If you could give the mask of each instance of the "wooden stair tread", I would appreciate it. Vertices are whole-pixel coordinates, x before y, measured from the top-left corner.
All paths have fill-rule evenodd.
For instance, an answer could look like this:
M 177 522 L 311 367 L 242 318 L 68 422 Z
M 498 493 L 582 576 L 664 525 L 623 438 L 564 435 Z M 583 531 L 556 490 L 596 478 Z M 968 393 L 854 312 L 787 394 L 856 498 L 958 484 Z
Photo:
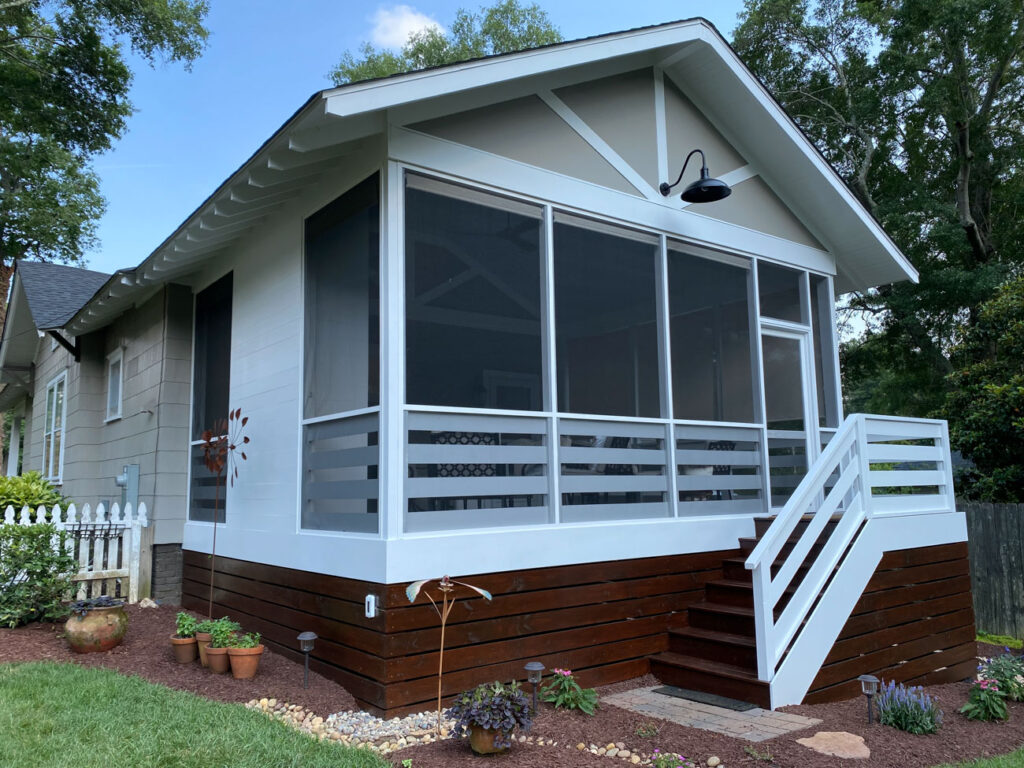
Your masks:
M 749 647 L 756 647 L 755 637 L 695 627 L 685 627 L 683 628 L 669 630 L 669 634 L 684 637 L 691 637 L 723 644 L 737 645 Z
M 704 601 L 690 605 L 689 610 L 704 610 L 709 612 L 730 614 L 735 616 L 750 617 L 754 617 L 754 609 L 751 607 L 736 606 L 722 603 L 716 603 Z
M 758 679 L 756 672 L 745 668 L 720 662 L 689 656 L 669 651 L 665 651 L 652 656 L 650 660 L 674 667 L 693 670 L 731 679 L 753 685 L 768 687 L 768 683 Z

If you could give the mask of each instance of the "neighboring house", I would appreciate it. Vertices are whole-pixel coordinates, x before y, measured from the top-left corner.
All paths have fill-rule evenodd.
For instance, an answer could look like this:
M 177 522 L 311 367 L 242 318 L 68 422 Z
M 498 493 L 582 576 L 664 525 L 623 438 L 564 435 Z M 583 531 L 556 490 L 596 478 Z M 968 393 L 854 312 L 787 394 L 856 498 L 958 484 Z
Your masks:
M 101 329 L 71 337 L 64 327 L 115 276 L 62 265 L 20 261 L 16 265 L 0 351 L 1 409 L 13 409 L 12 430 L 5 438 L 8 444 L 7 474 L 36 470 L 56 484 L 64 495 L 79 503 L 124 502 L 123 491 L 114 482 L 126 465 L 139 464 L 138 499 L 153 512 L 153 564 L 151 591 L 154 597 L 177 600 L 180 596 L 180 546 L 187 509 L 187 448 L 192 329 L 190 289 L 176 285 L 156 286 Z
M 216 485 L 201 463 L 200 436 L 231 409 L 242 408 L 251 440 L 234 484 L 221 489 L 215 607 L 260 632 L 276 649 L 296 655 L 296 633 L 315 630 L 314 668 L 342 682 L 365 707 L 390 714 L 422 707 L 434 696 L 439 632 L 429 605 L 408 606 L 402 590 L 410 580 L 453 574 L 493 591 L 494 601 L 468 600 L 455 609 L 448 631 L 446 695 L 486 680 L 519 676 L 528 659 L 575 669 L 588 685 L 654 672 L 667 682 L 775 706 L 854 695 L 862 672 L 921 682 L 969 676 L 975 663 L 964 520 L 955 510 L 944 422 L 842 415 L 833 301 L 836 294 L 917 277 L 914 268 L 707 21 L 690 20 L 354 84 L 317 93 L 137 268 L 114 274 L 60 331 L 82 345 L 82 365 L 97 371 L 154 300 L 153 322 L 181 341 L 180 318 L 195 317 L 190 431 L 181 399 L 153 399 L 175 415 L 146 447 L 157 463 L 153 517 L 175 521 L 185 507 L 183 603 L 205 611 Z M 696 148 L 733 194 L 718 202 L 688 203 L 658 193 Z M 188 373 L 168 346 L 145 359 L 167 369 L 151 378 L 180 394 Z M 85 456 L 105 444 L 97 412 Z M 189 502 L 182 491 L 183 452 L 191 448 Z M 46 382 L 38 381 L 32 411 L 41 414 Z M 161 493 L 165 471 L 181 495 Z

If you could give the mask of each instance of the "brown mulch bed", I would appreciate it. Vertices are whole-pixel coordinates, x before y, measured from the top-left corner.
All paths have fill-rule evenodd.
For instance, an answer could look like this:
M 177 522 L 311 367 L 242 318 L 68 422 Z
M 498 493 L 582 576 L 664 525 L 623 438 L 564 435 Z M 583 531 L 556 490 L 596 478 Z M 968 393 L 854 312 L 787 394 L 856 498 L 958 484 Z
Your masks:
M 533 725 L 532 736 L 558 741 L 557 747 L 517 744 L 508 754 L 487 759 L 473 758 L 465 741 L 448 741 L 409 748 L 390 756 L 395 767 L 410 759 L 414 768 L 444 768 L 455 765 L 501 768 L 569 768 L 627 766 L 629 762 L 576 751 L 575 744 L 622 742 L 632 751 L 651 753 L 655 748 L 686 755 L 699 765 L 715 754 L 726 767 L 768 765 L 789 768 L 849 768 L 851 762 L 818 754 L 795 742 L 818 731 L 847 731 L 863 736 L 872 753 L 870 759 L 853 763 L 874 768 L 906 768 L 925 767 L 1008 753 L 1024 745 L 1024 704 L 1010 704 L 1011 717 L 1008 723 L 980 723 L 968 721 L 956 711 L 966 699 L 969 682 L 929 687 L 946 716 L 937 736 L 915 736 L 884 726 L 866 724 L 864 698 L 824 705 L 789 707 L 782 710 L 823 720 L 820 725 L 757 744 L 666 722 L 609 705 L 601 707 L 594 717 L 544 707 Z M 239 702 L 266 696 L 301 705 L 323 716 L 355 707 L 354 699 L 339 685 L 311 672 L 309 690 L 302 689 L 302 665 L 266 650 L 257 677 L 249 682 L 211 674 L 198 665 L 180 666 L 173 661 L 168 641 L 177 608 L 143 609 L 129 606 L 130 628 L 123 645 L 105 654 L 72 654 L 61 637 L 62 625 L 32 625 L 14 630 L 0 629 L 0 663 L 42 660 L 61 661 L 108 668 L 217 700 Z M 598 689 L 604 695 L 657 683 L 650 676 Z M 638 737 L 638 726 L 654 724 L 659 730 L 655 736 Z M 998 655 L 1000 648 L 978 644 L 979 655 Z M 745 746 L 772 758 L 769 764 L 744 751 Z
M 189 691 L 213 700 L 244 703 L 254 698 L 273 697 L 325 714 L 355 708 L 355 700 L 342 686 L 310 671 L 309 689 L 303 689 L 303 666 L 269 650 L 264 651 L 256 678 L 249 680 L 235 680 L 230 674 L 214 675 L 199 664 L 181 665 L 174 662 L 169 640 L 174 631 L 174 620 L 178 607 L 142 608 L 128 605 L 129 628 L 122 645 L 105 653 L 79 654 L 71 652 L 62 637 L 63 624 L 34 624 L 16 629 L 0 628 L 0 663 L 46 660 L 60 662 L 75 662 L 84 666 L 110 668 L 125 674 L 135 675 L 172 688 Z
M 601 766 L 628 765 L 625 761 L 578 752 L 574 747 L 578 742 L 603 746 L 611 742 L 624 742 L 629 750 L 651 753 L 655 748 L 685 755 L 699 765 L 712 756 L 718 756 L 725 767 L 759 765 L 786 768 L 848 768 L 852 765 L 876 768 L 922 768 L 1009 753 L 1024 745 L 1024 703 L 1009 703 L 1010 721 L 1003 723 L 970 722 L 956 711 L 966 700 L 970 684 L 963 682 L 928 687 L 928 692 L 936 697 L 945 715 L 938 735 L 916 736 L 882 725 L 867 726 L 865 701 L 862 697 L 834 704 L 788 707 L 781 710 L 822 720 L 821 724 L 758 744 L 673 724 L 609 705 L 602 707 L 594 717 L 545 708 L 534 724 L 532 735 L 558 740 L 558 747 L 541 747 L 517 744 L 508 755 L 493 760 L 493 767 Z M 820 731 L 845 731 L 862 736 L 872 753 L 870 759 L 851 761 L 819 754 L 795 742 Z M 467 744 L 451 741 L 414 747 L 397 753 L 401 759 L 412 759 L 414 768 L 442 768 L 457 764 L 471 764 Z M 650 676 L 598 689 L 602 695 L 658 684 L 656 679 Z M 636 735 L 638 726 L 653 724 L 660 729 L 656 736 L 643 738 Z M 1003 649 L 979 644 L 979 655 L 998 655 Z M 773 760 L 759 760 L 745 751 L 746 746 Z

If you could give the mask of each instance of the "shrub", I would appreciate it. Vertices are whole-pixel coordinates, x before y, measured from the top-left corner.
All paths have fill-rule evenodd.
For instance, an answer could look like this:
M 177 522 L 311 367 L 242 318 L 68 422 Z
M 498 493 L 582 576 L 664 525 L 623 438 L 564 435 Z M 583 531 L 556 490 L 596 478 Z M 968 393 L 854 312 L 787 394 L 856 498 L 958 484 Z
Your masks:
M 887 685 L 883 684 L 877 696 L 877 705 L 879 722 L 913 734 L 931 734 L 937 732 L 942 720 L 942 713 L 932 697 L 924 693 L 923 688 L 919 686 L 907 688 L 902 684 L 897 685 L 893 680 Z
M 43 478 L 39 472 L 33 471 L 20 476 L 0 477 L 0 518 L 8 506 L 12 506 L 18 513 L 25 505 L 34 510 L 42 505 L 48 508 L 59 504 L 64 510 L 72 501 L 63 497 L 51 482 Z
M 695 768 L 695 764 L 687 758 L 677 753 L 661 752 L 660 749 L 655 749 L 652 756 L 652 765 L 656 768 Z
M 990 659 L 984 657 L 979 668 L 979 674 L 984 678 L 996 680 L 1000 691 L 1005 694 L 1006 698 L 1013 701 L 1024 701 L 1024 659 L 1011 654 L 1008 647 L 1004 647 L 1004 653 L 998 657 Z
M 1005 701 L 1006 695 L 1000 688 L 996 680 L 979 675 L 979 679 L 971 689 L 968 701 L 959 711 L 970 719 L 986 721 L 1007 719 L 1008 713 Z
M 188 638 L 193 637 L 198 630 L 198 624 L 196 619 L 190 614 L 184 611 L 176 613 L 176 637 L 181 638 Z
M 64 617 L 68 612 L 61 601 L 69 597 L 72 585 L 71 578 L 78 570 L 78 562 L 66 552 L 66 532 L 59 531 L 51 524 L 28 525 L 0 525 L 0 626 L 13 627 L 33 621 L 53 621 Z
M 511 744 L 511 734 L 517 726 L 525 730 L 529 729 L 532 723 L 529 703 L 515 681 L 505 685 L 497 681 L 489 684 L 483 684 L 472 690 L 460 694 L 445 714 L 456 721 L 456 733 L 461 736 L 467 736 L 471 726 L 499 731 L 494 742 L 496 747 L 503 747 Z
M 553 703 L 558 708 L 578 709 L 589 715 L 594 715 L 598 705 L 598 697 L 594 689 L 584 689 L 577 683 L 572 674 L 571 670 L 559 669 L 553 669 L 554 675 L 548 685 L 541 689 L 540 697 L 543 701 Z

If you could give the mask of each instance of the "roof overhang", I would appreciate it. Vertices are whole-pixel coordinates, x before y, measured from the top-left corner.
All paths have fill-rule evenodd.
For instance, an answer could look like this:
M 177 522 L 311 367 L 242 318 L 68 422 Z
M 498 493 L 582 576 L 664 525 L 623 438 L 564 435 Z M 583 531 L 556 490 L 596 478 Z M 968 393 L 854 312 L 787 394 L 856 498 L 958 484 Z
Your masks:
M 11 295 L 0 340 L 0 383 L 6 384 L 0 404 L 22 397 L 31 390 L 33 375 L 33 366 L 39 344 L 41 331 L 36 327 L 31 315 L 26 295 L 19 274 L 15 272 L 12 284 Z
M 644 66 L 661 66 L 725 137 L 756 164 L 760 175 L 837 259 L 837 291 L 850 291 L 918 277 L 915 269 L 808 139 L 708 21 L 695 19 L 554 45 L 348 85 L 314 94 L 302 107 L 135 269 L 117 272 L 65 327 L 74 336 L 106 325 L 154 287 L 197 270 L 201 262 L 216 256 L 315 181 L 365 149 L 364 143 L 385 130 L 389 113 L 434 101 L 440 105 L 462 94 L 482 105 L 528 93 L 533 79 L 544 76 L 547 87 L 577 82 Z

